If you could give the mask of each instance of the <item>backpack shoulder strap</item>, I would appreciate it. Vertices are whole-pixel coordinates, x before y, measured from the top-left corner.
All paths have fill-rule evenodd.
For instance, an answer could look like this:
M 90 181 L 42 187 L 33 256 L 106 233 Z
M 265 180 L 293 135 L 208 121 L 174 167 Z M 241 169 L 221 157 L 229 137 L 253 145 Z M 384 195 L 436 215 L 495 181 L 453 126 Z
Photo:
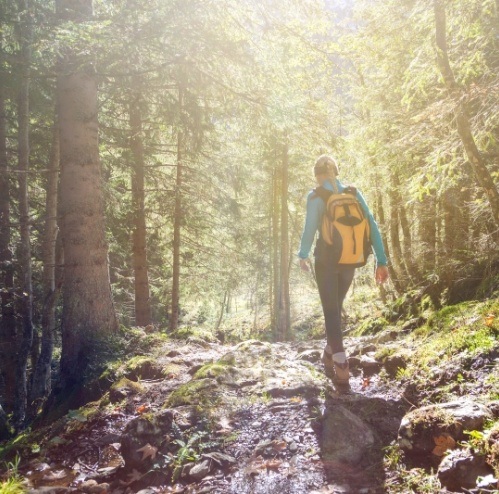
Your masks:
M 354 186 L 350 185 L 344 188 L 343 193 L 349 194 L 355 196 L 357 195 L 357 188 Z
M 321 186 L 314 188 L 314 193 L 319 197 L 326 203 L 331 195 L 334 193 L 326 189 L 322 186 Z

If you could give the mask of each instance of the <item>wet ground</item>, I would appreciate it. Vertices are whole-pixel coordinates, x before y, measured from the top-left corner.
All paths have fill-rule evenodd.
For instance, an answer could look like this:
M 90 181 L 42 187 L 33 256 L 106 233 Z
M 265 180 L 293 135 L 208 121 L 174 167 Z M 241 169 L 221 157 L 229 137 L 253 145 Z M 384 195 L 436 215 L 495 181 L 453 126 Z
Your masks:
M 22 457 L 20 472 L 27 480 L 30 492 L 81 492 L 126 494 L 135 492 L 150 493 L 156 492 L 242 494 L 369 493 L 376 494 L 385 492 L 384 449 L 395 439 L 401 419 L 409 405 L 395 388 L 375 374 L 368 376 L 359 370 L 354 372 L 351 393 L 338 394 L 322 373 L 319 357 L 323 342 L 308 342 L 261 346 L 232 347 L 213 344 L 203 347 L 180 344 L 170 357 L 162 359 L 167 363 L 178 365 L 178 371 L 163 379 L 143 380 L 144 393 L 128 397 L 122 402 L 102 408 L 87 418 L 82 412 L 73 412 L 65 420 L 46 429 L 36 445 L 30 444 L 31 452 L 25 448 L 20 453 Z M 172 391 L 191 379 L 196 369 L 206 362 L 212 362 L 231 351 L 242 352 L 248 358 L 240 381 L 223 389 L 228 403 L 219 403 L 213 412 L 218 420 L 205 439 L 212 442 L 203 451 L 223 454 L 234 460 L 229 464 L 213 463 L 210 471 L 197 480 L 179 475 L 175 481 L 125 468 L 121 452 L 121 436 L 125 427 L 133 418 L 154 413 L 165 406 L 165 401 Z M 322 454 L 323 418 L 325 411 L 340 406 L 346 408 L 375 430 L 373 446 L 355 464 L 343 461 L 325 461 Z

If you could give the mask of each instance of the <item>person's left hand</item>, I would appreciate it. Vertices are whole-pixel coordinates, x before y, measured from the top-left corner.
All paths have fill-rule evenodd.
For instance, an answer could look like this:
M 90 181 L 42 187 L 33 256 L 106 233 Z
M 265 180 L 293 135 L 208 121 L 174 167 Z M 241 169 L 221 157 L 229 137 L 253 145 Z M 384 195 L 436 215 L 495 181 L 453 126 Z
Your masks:
M 388 279 L 389 278 L 389 274 L 388 267 L 386 266 L 378 266 L 375 273 L 375 279 L 377 284 L 381 284 L 385 283 Z

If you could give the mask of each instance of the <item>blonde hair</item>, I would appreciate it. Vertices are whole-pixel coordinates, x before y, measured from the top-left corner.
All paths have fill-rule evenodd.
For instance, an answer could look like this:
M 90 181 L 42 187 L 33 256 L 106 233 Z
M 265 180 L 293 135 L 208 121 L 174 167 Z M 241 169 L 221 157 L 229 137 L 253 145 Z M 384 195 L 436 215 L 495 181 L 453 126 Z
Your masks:
M 314 172 L 317 176 L 318 173 L 326 173 L 331 180 L 335 180 L 339 173 L 339 168 L 336 160 L 332 157 L 328 155 L 324 154 L 319 157 L 316 161 L 314 165 Z

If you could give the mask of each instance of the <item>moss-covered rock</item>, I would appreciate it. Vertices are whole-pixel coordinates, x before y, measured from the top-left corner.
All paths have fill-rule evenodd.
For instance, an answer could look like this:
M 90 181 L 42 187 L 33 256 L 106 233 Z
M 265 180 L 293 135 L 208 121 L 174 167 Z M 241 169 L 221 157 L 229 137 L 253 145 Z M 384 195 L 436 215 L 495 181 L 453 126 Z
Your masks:
M 109 394 L 109 398 L 111 403 L 115 404 L 121 401 L 129 396 L 137 394 L 142 394 L 145 390 L 143 386 L 137 382 L 132 381 L 124 377 L 112 385 Z
M 218 401 L 218 392 L 219 386 L 215 379 L 208 378 L 192 380 L 177 388 L 169 397 L 166 402 L 166 407 L 175 407 L 185 405 L 189 405 L 212 404 Z
M 219 361 L 215 363 L 209 363 L 203 366 L 194 374 L 193 379 L 201 379 L 210 378 L 215 379 L 219 382 L 225 382 L 230 376 L 235 374 L 236 368 L 224 362 Z
M 491 419 L 492 415 L 489 409 L 483 405 L 475 402 L 461 400 L 443 404 L 431 405 L 414 410 L 407 414 L 402 421 L 398 436 L 398 442 L 400 446 L 406 453 L 427 455 L 432 452 L 438 456 L 442 456 L 445 449 L 438 455 L 442 448 L 453 444 L 466 438 L 464 432 L 468 430 L 482 430 L 485 421 Z
M 155 359 L 145 356 L 135 356 L 126 363 L 123 373 L 128 379 L 136 381 L 142 379 L 156 379 L 164 377 L 163 367 L 157 363 Z
M 209 330 L 205 328 L 193 326 L 185 326 L 178 328 L 173 335 L 174 339 L 188 340 L 193 343 L 197 342 L 210 343 L 214 343 L 218 341 L 215 335 Z

